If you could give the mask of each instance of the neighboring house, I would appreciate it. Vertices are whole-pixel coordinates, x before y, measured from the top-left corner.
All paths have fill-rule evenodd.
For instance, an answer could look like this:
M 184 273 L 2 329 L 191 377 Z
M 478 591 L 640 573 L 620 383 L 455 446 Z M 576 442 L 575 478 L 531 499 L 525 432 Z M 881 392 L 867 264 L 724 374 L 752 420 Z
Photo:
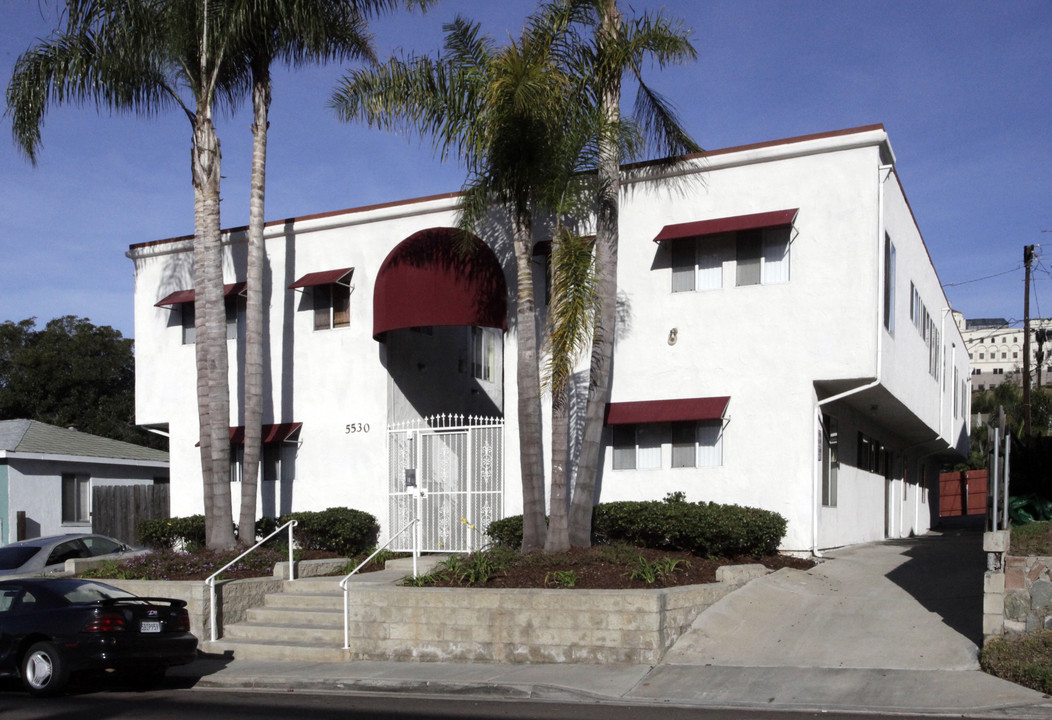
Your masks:
M 993 388 L 1007 380 L 1022 386 L 1022 378 L 1024 351 L 1024 330 L 1022 321 L 1010 322 L 1002 318 L 964 319 L 962 314 L 954 312 L 955 318 L 962 333 L 969 356 L 971 367 L 970 379 L 973 390 L 983 390 Z M 1052 353 L 1048 353 L 1052 339 L 1052 319 L 1032 318 L 1030 322 L 1030 369 L 1032 387 L 1052 384 Z M 1039 345 L 1039 338 L 1045 340 Z
M 924 532 L 930 527 L 940 465 L 968 451 L 968 354 L 894 168 L 894 157 L 883 126 L 878 125 L 685 156 L 672 171 L 645 164 L 627 168 L 620 215 L 619 315 L 599 500 L 658 499 L 679 490 L 689 499 L 743 504 L 778 511 L 790 521 L 782 549 L 804 551 Z M 452 194 L 291 219 L 267 225 L 264 282 L 266 380 L 260 513 L 268 515 L 333 506 L 352 506 L 375 514 L 389 537 L 410 517 L 406 477 L 425 487 L 425 544 L 434 550 L 467 548 L 476 539 L 468 527 L 521 511 L 516 382 L 515 274 L 506 222 L 497 211 L 471 256 L 459 252 L 453 237 L 457 196 Z M 191 238 L 134 244 L 137 377 L 137 422 L 170 434 L 173 515 L 201 513 L 202 500 L 196 412 Z M 244 390 L 241 380 L 246 235 L 239 229 L 225 235 L 231 390 L 232 479 L 236 509 Z M 536 296 L 545 298 L 545 238 L 538 236 Z M 454 414 L 425 424 L 422 417 Z
M 17 540 L 68 533 L 92 532 L 92 489 L 100 486 L 150 484 L 168 481 L 169 469 L 168 453 L 161 451 L 30 420 L 0 420 L 0 545 Z M 17 519 L 24 512 L 25 538 L 16 538 Z

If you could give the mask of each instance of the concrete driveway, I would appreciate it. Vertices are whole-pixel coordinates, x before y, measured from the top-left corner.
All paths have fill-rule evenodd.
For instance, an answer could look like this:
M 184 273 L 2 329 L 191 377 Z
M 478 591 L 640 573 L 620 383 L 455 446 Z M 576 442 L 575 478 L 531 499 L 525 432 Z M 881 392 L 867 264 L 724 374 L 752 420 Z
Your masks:
M 908 670 L 978 670 L 978 646 L 981 641 L 982 585 L 985 560 L 979 531 L 953 531 L 915 538 L 860 545 L 829 552 L 825 561 L 810 571 L 782 570 L 754 581 L 715 604 L 704 613 L 668 653 L 663 663 L 750 667 L 849 668 Z

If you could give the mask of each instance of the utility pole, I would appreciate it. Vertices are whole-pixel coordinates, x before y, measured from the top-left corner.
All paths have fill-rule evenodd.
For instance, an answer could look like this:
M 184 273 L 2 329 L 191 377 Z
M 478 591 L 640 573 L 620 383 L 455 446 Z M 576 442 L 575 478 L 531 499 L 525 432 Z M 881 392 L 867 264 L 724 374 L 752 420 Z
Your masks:
M 1034 245 L 1024 246 L 1025 283 L 1024 298 L 1024 343 L 1023 352 L 1024 356 L 1023 385 L 1024 437 L 1029 438 L 1031 434 L 1031 393 L 1030 370 L 1031 365 L 1030 348 L 1030 327 L 1029 296 L 1031 269 L 1034 253 Z

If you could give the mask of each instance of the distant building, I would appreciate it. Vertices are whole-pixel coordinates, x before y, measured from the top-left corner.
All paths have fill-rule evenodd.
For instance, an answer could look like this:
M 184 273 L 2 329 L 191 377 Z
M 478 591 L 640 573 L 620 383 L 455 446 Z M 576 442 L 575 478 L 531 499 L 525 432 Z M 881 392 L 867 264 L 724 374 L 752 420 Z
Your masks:
M 971 364 L 971 385 L 973 390 L 979 391 L 992 388 L 1006 381 L 1022 385 L 1024 331 L 1021 322 L 997 318 L 965 319 L 961 313 L 954 312 L 954 318 L 963 336 Z M 1030 321 L 1031 384 L 1034 388 L 1039 384 L 1045 386 L 1052 385 L 1052 319 L 1037 318 Z M 1040 329 L 1049 333 L 1049 340 L 1045 342 L 1043 348 L 1039 346 L 1037 334 Z
M 97 436 L 32 420 L 0 420 L 0 545 L 17 540 L 15 529 L 19 512 L 24 513 L 25 539 L 67 533 L 92 533 L 92 489 L 101 486 L 151 484 L 169 481 L 169 461 L 167 452 Z M 134 538 L 120 538 L 130 542 Z
M 922 533 L 930 528 L 939 468 L 968 453 L 968 367 L 963 341 L 898 177 L 888 136 L 879 125 L 700 153 L 667 170 L 647 164 L 626 168 L 620 215 L 619 310 L 611 392 L 606 414 L 599 501 L 660 499 L 680 491 L 688 500 L 733 503 L 777 511 L 789 520 L 783 550 L 804 551 Z M 375 514 L 385 540 L 403 527 L 412 509 L 406 494 L 407 479 L 425 488 L 424 549 L 461 550 L 479 541 L 469 528 L 522 511 L 517 384 L 516 276 L 505 215 L 494 209 L 470 256 L 456 250 L 457 195 L 443 195 L 289 219 L 267 225 L 263 286 L 265 371 L 263 455 L 258 511 L 265 516 L 345 505 Z M 136 419 L 170 436 L 173 515 L 200 513 L 203 503 L 195 384 L 193 258 L 190 238 L 134 244 L 136 368 Z M 231 393 L 231 476 L 234 507 L 239 506 L 243 415 L 245 233 L 239 230 L 224 235 Z M 544 313 L 546 248 L 538 221 L 534 295 Z M 584 368 L 570 412 L 577 412 L 588 377 Z

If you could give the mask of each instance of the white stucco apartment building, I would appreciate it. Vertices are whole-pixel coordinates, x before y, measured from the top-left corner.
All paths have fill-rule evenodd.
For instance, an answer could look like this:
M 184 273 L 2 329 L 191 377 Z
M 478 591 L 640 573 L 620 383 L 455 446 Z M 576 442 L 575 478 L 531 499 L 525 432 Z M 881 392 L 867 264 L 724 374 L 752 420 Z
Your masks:
M 1024 358 L 1025 331 L 1021 321 L 1010 322 L 1002 318 L 985 318 L 967 319 L 955 311 L 954 316 L 968 349 L 971 371 L 970 379 L 973 389 L 979 391 L 993 388 L 1008 380 L 1018 386 L 1022 385 Z M 1052 356 L 1049 352 L 1049 344 L 1052 340 L 1052 319 L 1032 318 L 1030 322 L 1031 337 L 1029 346 L 1031 381 L 1033 387 L 1052 385 Z
M 627 169 L 620 215 L 619 316 L 599 501 L 660 498 L 680 490 L 687 498 L 757 506 L 782 513 L 789 521 L 784 550 L 806 551 L 927 531 L 941 463 L 968 449 L 968 355 L 894 168 L 894 157 L 883 126 L 877 125 L 708 152 L 685 158 L 668 173 L 646 165 Z M 408 511 L 404 490 L 406 471 L 432 493 L 425 509 L 432 546 L 449 548 L 472 542 L 462 517 L 477 525 L 521 510 L 518 459 L 514 270 L 507 227 L 497 212 L 469 260 L 451 250 L 457 196 L 445 195 L 304 217 L 267 225 L 264 288 L 266 321 L 265 457 L 260 512 L 268 515 L 345 505 L 366 510 L 379 518 L 385 536 L 397 531 Z M 191 240 L 180 238 L 134 245 L 138 422 L 170 433 L 172 513 L 182 515 L 202 511 L 192 345 Z M 234 231 L 226 242 L 234 457 L 243 405 L 243 332 L 239 324 L 246 247 L 243 231 Z M 424 430 L 418 419 L 441 413 L 504 419 L 504 428 Z M 543 300 L 543 253 L 537 250 L 537 296 Z

